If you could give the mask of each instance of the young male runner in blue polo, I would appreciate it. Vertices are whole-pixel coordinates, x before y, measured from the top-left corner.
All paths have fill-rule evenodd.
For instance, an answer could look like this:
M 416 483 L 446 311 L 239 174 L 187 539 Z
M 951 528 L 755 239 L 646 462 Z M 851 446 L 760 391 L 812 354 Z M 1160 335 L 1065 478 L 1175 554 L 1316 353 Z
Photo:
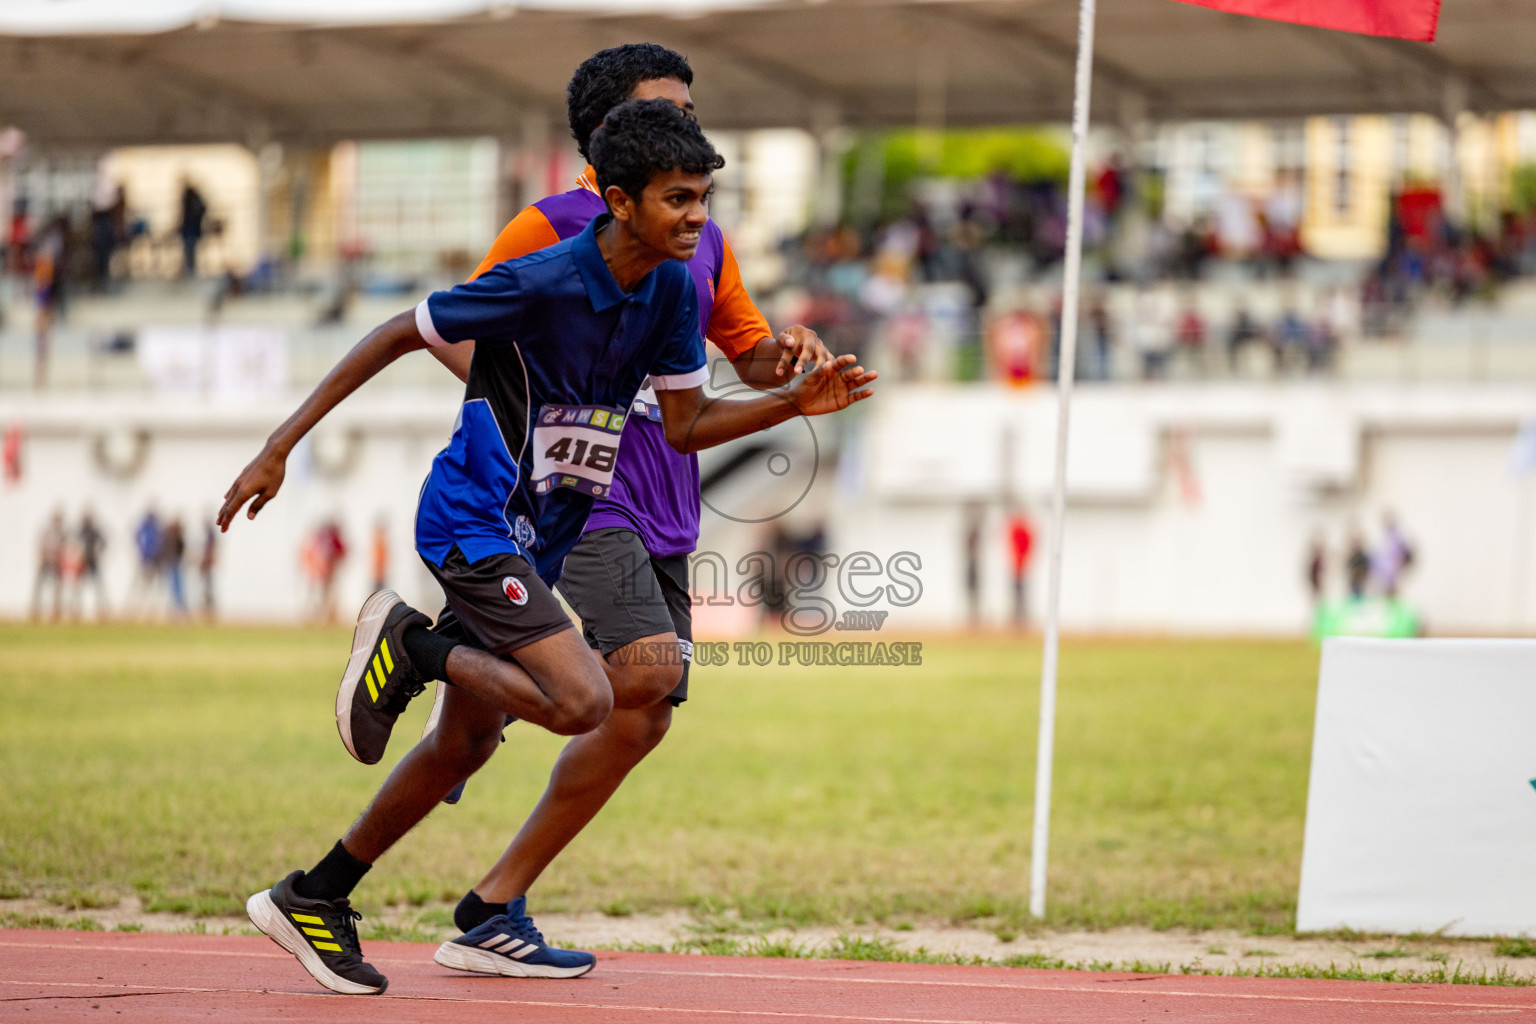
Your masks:
M 554 766 L 544 794 L 497 863 L 459 902 L 453 917 L 460 930 L 471 935 L 486 921 L 506 914 L 513 922 L 528 920 L 527 893 L 548 866 L 606 805 L 630 772 L 662 741 L 672 723 L 673 709 L 688 699 L 692 641 L 689 557 L 697 545 L 700 523 L 700 476 L 697 456 L 675 452 L 667 442 L 656 395 L 647 387 L 635 399 L 625 426 L 611 491 L 596 502 L 581 540 L 567 558 L 558 589 L 580 619 L 588 644 L 598 651 L 614 692 L 614 710 L 599 728 L 569 740 Z M 781 386 L 805 366 L 820 364 L 830 358 L 816 333 L 797 324 L 776 335 L 749 297 L 730 247 L 719 227 L 710 220 L 688 265 L 697 296 L 701 332 L 726 356 L 742 381 L 758 389 Z M 637 43 L 601 50 L 579 65 L 566 89 L 569 127 L 583 157 L 593 131 L 612 108 L 632 98 L 663 98 L 691 112 L 693 71 L 684 56 L 657 44 Z M 579 233 L 606 208 L 589 165 L 571 190 L 539 200 L 516 215 L 501 232 L 475 275 Z M 457 969 L 487 974 L 532 973 L 503 954 L 453 939 L 438 950 L 437 962 Z M 472 367 L 473 342 L 433 349 L 433 355 L 466 380 Z M 447 797 L 454 803 L 462 787 Z
M 328 988 L 348 994 L 380 993 L 388 981 L 363 960 L 349 895 L 374 862 L 495 751 L 507 714 L 562 734 L 580 734 L 601 725 L 614 703 L 610 683 L 549 590 L 597 498 L 608 491 L 630 402 L 647 375 L 655 388 L 669 444 L 684 452 L 709 447 L 800 415 L 828 414 L 867 396 L 871 376 L 846 356 L 804 375 L 777 395 L 739 402 L 705 402 L 701 387 L 706 375 L 694 286 L 682 261 L 693 255 L 704 228 L 712 172 L 723 163 L 691 117 L 666 100 L 628 102 L 609 113 L 590 146 L 607 210 L 576 236 L 428 299 L 377 328 L 353 349 L 277 431 L 227 492 L 217 520 L 225 530 L 248 500 L 252 518 L 277 494 L 291 448 L 334 406 L 390 362 L 413 350 L 475 338 L 478 350 L 452 441 L 435 460 L 418 504 L 416 547 L 447 595 L 437 626 L 386 590 L 371 597 L 362 610 L 338 698 L 342 738 L 356 758 L 371 764 L 380 759 L 397 716 L 430 679 L 450 683 L 436 729 L 398 763 L 368 808 L 311 871 L 296 871 L 246 904 L 251 920 Z M 592 969 L 590 955 L 550 949 L 530 923 L 501 916 L 486 923 L 474 944 L 548 976 L 576 976 Z

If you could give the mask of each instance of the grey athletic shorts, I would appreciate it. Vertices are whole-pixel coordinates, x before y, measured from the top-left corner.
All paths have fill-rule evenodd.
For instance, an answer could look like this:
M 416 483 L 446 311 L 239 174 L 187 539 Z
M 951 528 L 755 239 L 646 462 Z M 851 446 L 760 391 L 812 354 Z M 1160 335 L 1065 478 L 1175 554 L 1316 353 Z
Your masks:
M 432 631 L 452 639 L 500 656 L 575 626 L 557 599 L 527 561 L 511 553 L 490 555 L 470 565 L 456 545 L 441 567 L 423 559 L 443 589 L 447 602 Z
M 557 588 L 582 621 L 585 640 L 605 657 L 643 637 L 670 632 L 679 637 L 679 652 L 646 652 L 647 656 L 681 658 L 682 680 L 669 696 L 674 706 L 686 701 L 692 648 L 691 611 L 687 555 L 653 558 L 635 533 L 618 527 L 589 531 L 566 558 Z

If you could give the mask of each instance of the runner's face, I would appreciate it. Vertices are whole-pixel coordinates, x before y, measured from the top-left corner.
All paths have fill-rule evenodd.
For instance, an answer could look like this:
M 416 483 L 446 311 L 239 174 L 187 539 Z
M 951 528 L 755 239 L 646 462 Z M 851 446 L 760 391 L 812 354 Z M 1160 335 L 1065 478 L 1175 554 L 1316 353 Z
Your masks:
M 630 99 L 667 99 L 690 114 L 694 113 L 694 105 L 687 85 L 679 79 L 673 78 L 644 80 L 638 84 L 631 93 Z
M 631 228 L 641 241 L 669 258 L 685 261 L 692 258 L 698 247 L 704 226 L 708 219 L 708 200 L 712 190 L 712 176 L 708 174 L 690 174 L 677 168 L 654 176 L 641 195 L 640 202 L 633 205 Z

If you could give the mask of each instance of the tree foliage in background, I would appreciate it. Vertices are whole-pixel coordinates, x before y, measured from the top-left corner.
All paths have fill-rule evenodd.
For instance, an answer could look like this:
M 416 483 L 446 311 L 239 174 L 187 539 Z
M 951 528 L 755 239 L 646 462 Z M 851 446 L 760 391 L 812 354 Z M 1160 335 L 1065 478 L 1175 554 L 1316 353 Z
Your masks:
M 1021 128 L 991 128 L 937 131 L 913 129 L 865 134 L 848 150 L 843 162 L 844 208 L 857 220 L 895 218 L 908 209 L 914 182 L 923 179 L 973 180 L 1001 171 L 1018 182 L 1067 181 L 1070 161 L 1069 138 L 1060 130 Z
M 1519 165 L 1512 169 L 1510 187 L 1510 205 L 1517 213 L 1526 214 L 1536 209 L 1536 163 L 1527 162 Z

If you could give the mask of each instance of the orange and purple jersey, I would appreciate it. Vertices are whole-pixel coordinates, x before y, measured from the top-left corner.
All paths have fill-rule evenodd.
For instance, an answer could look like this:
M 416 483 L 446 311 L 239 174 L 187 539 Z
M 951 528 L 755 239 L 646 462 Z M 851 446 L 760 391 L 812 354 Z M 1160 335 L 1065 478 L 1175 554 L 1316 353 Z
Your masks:
M 679 454 L 667 444 L 654 392 L 647 385 L 635 399 L 622 438 L 610 493 L 595 504 L 585 529 L 627 528 L 639 535 L 650 555 L 661 557 L 690 553 L 696 546 L 699 527 L 699 473 L 697 456 Z M 717 225 L 707 221 L 697 253 L 687 263 L 697 294 L 701 332 L 731 360 L 748 352 L 773 332 L 747 295 L 736 260 Z M 578 179 L 578 188 L 539 201 L 524 209 L 504 228 L 473 276 L 477 277 L 499 263 L 534 252 L 578 234 L 607 207 L 597 190 L 593 170 L 589 165 Z

